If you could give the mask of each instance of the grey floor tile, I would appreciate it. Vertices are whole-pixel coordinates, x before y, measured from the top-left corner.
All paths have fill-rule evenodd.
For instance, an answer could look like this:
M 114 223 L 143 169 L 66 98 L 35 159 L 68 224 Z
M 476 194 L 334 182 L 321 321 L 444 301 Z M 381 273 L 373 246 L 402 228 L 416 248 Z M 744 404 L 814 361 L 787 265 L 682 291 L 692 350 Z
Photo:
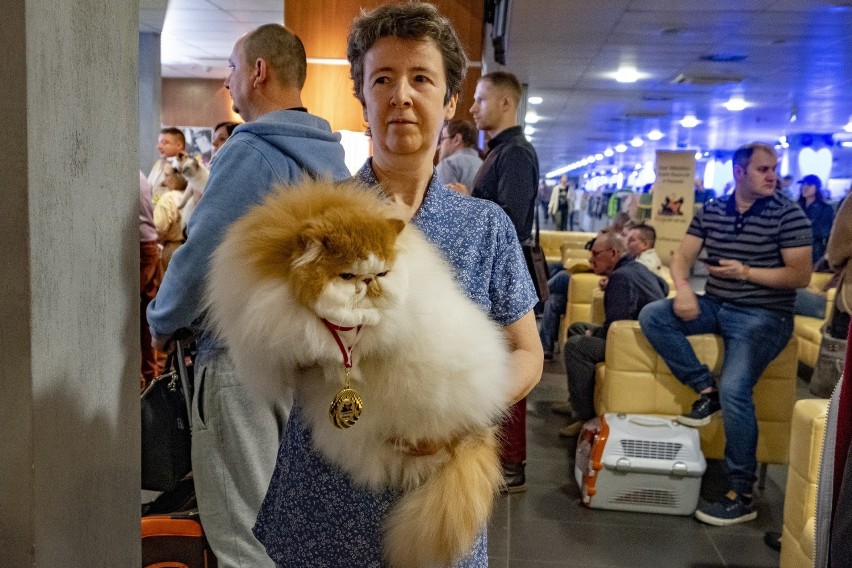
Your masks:
M 686 533 L 692 535 L 687 544 L 674 537 L 671 530 L 657 527 L 590 524 L 540 520 L 533 524 L 513 525 L 509 553 L 510 559 L 525 559 L 552 562 L 568 562 L 588 566 L 596 565 L 631 568 L 649 566 L 686 566 L 707 560 L 721 561 L 711 541 L 700 533 Z M 671 542 L 678 542 L 678 546 L 672 546 Z
M 708 534 L 727 566 L 762 568 L 777 568 L 779 561 L 779 553 L 770 549 L 763 541 L 763 534 L 755 535 L 740 534 L 724 532 L 714 532 L 708 530 Z

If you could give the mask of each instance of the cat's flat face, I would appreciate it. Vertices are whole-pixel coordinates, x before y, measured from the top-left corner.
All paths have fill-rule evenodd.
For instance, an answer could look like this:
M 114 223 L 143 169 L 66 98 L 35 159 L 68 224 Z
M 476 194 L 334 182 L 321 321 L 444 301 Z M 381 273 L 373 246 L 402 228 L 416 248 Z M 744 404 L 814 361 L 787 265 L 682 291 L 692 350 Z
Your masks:
M 189 156 L 185 153 L 181 153 L 171 159 L 171 166 L 182 175 L 186 177 L 193 177 L 195 173 L 200 169 L 197 161 Z
M 395 273 L 397 227 L 388 223 L 366 226 L 353 220 L 353 224 L 328 227 L 320 240 L 308 238 L 302 255 L 295 261 L 292 273 L 291 286 L 307 307 L 314 310 L 319 316 L 340 325 L 371 325 L 377 323 L 380 316 L 381 309 L 395 302 L 399 279 Z

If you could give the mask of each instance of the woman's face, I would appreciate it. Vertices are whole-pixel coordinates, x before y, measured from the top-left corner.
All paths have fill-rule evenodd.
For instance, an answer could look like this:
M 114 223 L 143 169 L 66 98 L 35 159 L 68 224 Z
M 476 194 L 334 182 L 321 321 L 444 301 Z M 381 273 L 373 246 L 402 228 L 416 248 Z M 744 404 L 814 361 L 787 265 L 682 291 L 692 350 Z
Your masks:
M 816 192 L 816 186 L 811 184 L 802 184 L 801 189 L 801 196 L 805 199 L 814 199 Z
M 453 95 L 448 103 L 444 104 L 447 87 L 442 57 L 439 50 L 431 39 L 421 40 L 406 40 L 393 37 L 386 37 L 377 41 L 366 53 L 364 59 L 364 85 L 363 89 L 364 117 L 369 125 L 373 141 L 374 157 L 384 160 L 421 153 L 431 160 L 436 148 L 439 133 L 445 120 L 451 119 L 455 112 L 457 96 Z

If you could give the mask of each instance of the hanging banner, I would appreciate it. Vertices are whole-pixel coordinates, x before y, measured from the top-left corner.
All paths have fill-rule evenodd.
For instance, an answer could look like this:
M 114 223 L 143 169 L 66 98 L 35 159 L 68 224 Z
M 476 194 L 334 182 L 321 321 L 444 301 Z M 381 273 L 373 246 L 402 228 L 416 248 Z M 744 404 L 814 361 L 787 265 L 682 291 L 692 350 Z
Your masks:
M 695 151 L 669 151 L 657 150 L 656 155 L 656 178 L 653 188 L 651 223 L 656 231 L 657 238 L 655 248 L 663 263 L 668 266 L 673 253 L 678 247 L 693 217 L 694 207 Z

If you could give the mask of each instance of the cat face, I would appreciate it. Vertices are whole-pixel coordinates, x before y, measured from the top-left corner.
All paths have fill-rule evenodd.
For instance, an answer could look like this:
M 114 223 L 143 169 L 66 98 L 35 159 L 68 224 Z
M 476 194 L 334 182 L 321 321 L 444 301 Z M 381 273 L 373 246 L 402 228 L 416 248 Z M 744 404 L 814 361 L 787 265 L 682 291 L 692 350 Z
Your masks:
M 199 171 L 199 165 L 197 161 L 184 152 L 182 152 L 170 159 L 170 161 L 172 166 L 177 172 L 186 177 L 192 177 Z
M 365 223 L 350 217 L 346 221 L 342 218 L 309 223 L 302 235 L 303 251 L 292 263 L 291 288 L 303 305 L 311 309 L 319 316 L 339 325 L 373 325 L 379 322 L 382 308 L 396 303 L 400 289 L 399 283 L 402 275 L 397 273 L 395 244 L 399 232 L 404 226 L 403 221 L 386 219 Z

